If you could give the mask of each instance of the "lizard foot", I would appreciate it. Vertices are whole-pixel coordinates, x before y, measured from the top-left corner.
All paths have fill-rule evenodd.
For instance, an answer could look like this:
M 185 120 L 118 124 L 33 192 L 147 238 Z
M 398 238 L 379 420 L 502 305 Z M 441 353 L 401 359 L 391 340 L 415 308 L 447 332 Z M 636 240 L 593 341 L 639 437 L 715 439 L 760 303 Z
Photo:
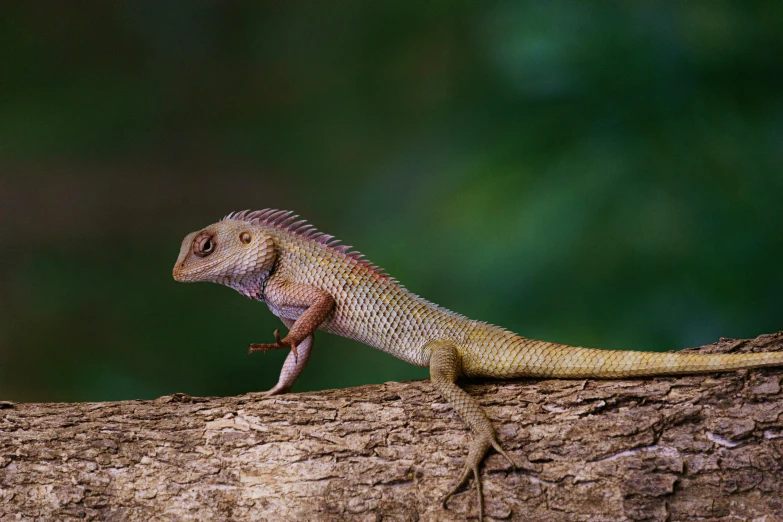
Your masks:
M 493 435 L 477 435 L 471 442 L 465 464 L 459 478 L 454 485 L 444 497 L 441 502 L 444 509 L 447 508 L 447 502 L 467 481 L 472 473 L 476 485 L 479 514 L 479 520 L 483 521 L 484 517 L 482 485 L 479 470 L 479 466 L 491 446 L 507 459 L 515 471 L 518 467 L 506 452 L 502 448 Z
M 291 388 L 290 386 L 285 386 L 275 385 L 274 387 L 268 390 L 260 393 L 261 395 L 269 397 L 269 396 L 273 396 L 288 393 L 290 392 Z
M 285 338 L 281 340 L 278 329 L 275 329 L 274 334 L 276 341 L 274 344 L 251 344 L 248 349 L 248 355 L 249 355 L 255 352 L 265 352 L 270 350 L 283 349 L 291 349 L 296 359 L 298 360 L 298 354 L 296 344 L 292 341 Z

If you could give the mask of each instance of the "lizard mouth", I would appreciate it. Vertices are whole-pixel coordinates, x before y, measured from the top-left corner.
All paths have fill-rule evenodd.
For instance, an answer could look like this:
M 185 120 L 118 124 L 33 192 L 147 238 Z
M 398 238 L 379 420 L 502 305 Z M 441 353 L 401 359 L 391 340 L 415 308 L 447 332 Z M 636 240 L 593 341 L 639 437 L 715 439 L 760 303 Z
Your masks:
M 197 264 L 188 263 L 186 253 L 183 257 L 177 260 L 172 271 L 173 278 L 178 282 L 214 282 L 224 284 L 226 280 L 230 279 L 230 275 L 225 274 L 220 268 L 222 260 L 216 259 L 208 263 L 195 263 Z
M 200 266 L 195 270 L 188 270 L 185 265 L 185 261 L 178 261 L 175 265 L 172 274 L 174 279 L 178 282 L 196 282 L 209 280 L 203 277 L 203 274 L 209 273 L 210 266 Z

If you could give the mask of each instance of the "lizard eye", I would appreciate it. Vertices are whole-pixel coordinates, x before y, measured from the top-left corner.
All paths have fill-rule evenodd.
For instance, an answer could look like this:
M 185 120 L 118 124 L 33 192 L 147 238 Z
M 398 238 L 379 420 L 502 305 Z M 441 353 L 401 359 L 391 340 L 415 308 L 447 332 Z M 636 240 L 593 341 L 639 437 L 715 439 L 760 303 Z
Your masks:
M 250 243 L 252 238 L 251 234 L 248 232 L 242 232 L 240 236 L 240 241 L 244 244 L 246 245 Z
M 193 250 L 194 254 L 200 257 L 206 257 L 214 251 L 215 245 L 214 237 L 208 233 L 204 232 L 195 238 L 193 245 Z

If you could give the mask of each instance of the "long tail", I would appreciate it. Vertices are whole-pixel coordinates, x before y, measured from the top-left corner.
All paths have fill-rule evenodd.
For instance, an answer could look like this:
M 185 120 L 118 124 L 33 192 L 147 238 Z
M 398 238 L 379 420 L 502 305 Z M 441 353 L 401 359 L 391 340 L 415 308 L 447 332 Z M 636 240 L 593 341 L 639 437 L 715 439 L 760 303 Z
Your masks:
M 592 377 L 605 378 L 614 378 L 638 376 L 703 373 L 772 366 L 783 366 L 783 352 L 769 352 L 734 354 L 700 354 L 669 352 L 665 353 L 655 352 L 619 351 L 591 349 L 530 340 L 523 338 L 524 342 L 517 344 L 516 356 L 508 369 L 507 376 L 522 376 L 576 378 Z

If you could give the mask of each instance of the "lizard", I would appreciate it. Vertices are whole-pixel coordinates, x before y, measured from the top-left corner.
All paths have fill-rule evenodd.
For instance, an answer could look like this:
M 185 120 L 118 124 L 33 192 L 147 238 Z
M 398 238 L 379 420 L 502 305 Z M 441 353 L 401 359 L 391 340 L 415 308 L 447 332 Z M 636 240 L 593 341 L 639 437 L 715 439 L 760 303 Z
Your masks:
M 465 463 L 455 483 L 442 498 L 442 506 L 473 477 L 478 500 L 479 519 L 483 521 L 483 499 L 479 467 L 491 447 L 516 467 L 514 461 L 499 443 L 491 421 L 478 401 L 456 384 L 458 376 L 506 379 L 521 377 L 548 378 L 609 378 L 714 372 L 783 365 L 783 352 L 712 355 L 670 352 L 616 351 L 571 346 L 526 338 L 498 326 L 468 318 L 419 297 L 351 247 L 319 231 L 291 211 L 268 209 L 230 213 L 218 222 L 185 236 L 173 272 L 174 279 L 181 282 L 215 282 L 232 288 L 249 298 L 264 302 L 289 330 L 281 340 L 278 329 L 274 331 L 275 343 L 250 344 L 248 353 L 280 349 L 289 350 L 276 385 L 264 393 L 269 396 L 288 392 L 308 362 L 316 329 L 359 341 L 414 365 L 429 368 L 432 386 L 456 412 L 472 433 Z

